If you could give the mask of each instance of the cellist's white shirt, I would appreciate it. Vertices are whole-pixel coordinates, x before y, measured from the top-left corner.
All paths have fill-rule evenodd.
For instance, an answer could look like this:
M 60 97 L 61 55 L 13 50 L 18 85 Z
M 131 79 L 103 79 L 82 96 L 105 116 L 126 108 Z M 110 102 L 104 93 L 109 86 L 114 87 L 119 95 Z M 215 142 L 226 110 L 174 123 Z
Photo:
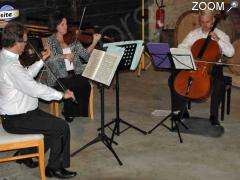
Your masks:
M 34 80 L 34 78 L 38 73 L 41 68 L 42 68 L 43 64 L 42 60 L 36 62 L 31 66 L 27 69 L 23 68 L 18 59 L 20 56 L 5 49 L 2 49 L 0 53 L 0 115 L 15 115 L 25 113 L 32 110 L 36 109 L 38 106 L 38 97 L 48 101 L 51 100 L 59 100 L 63 97 L 62 93 L 55 90 Z
M 219 38 L 218 45 L 219 45 L 223 55 L 228 56 L 226 57 L 231 57 L 233 56 L 235 52 L 234 48 L 231 43 L 230 40 L 229 36 L 225 33 L 217 28 L 215 28 L 214 31 L 217 35 Z M 180 48 L 188 48 L 190 49 L 196 40 L 203 38 L 207 38 L 208 33 L 204 33 L 200 27 L 190 32 L 185 38 L 178 46 Z

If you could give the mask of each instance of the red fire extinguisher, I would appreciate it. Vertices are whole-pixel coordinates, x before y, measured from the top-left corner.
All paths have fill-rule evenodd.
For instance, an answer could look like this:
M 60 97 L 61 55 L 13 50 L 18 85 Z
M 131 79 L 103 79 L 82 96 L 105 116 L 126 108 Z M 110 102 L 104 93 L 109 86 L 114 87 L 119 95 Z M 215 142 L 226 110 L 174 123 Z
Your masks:
M 162 8 L 158 8 L 156 12 L 156 28 L 159 29 L 163 27 L 164 27 L 165 14 L 165 10 Z
M 156 4 L 158 7 L 157 11 L 156 12 L 156 28 L 159 29 L 163 27 L 164 27 L 165 14 L 165 10 L 162 8 L 166 7 L 163 5 L 163 0 L 161 0 L 161 7 L 159 4 L 157 0 L 155 0 Z

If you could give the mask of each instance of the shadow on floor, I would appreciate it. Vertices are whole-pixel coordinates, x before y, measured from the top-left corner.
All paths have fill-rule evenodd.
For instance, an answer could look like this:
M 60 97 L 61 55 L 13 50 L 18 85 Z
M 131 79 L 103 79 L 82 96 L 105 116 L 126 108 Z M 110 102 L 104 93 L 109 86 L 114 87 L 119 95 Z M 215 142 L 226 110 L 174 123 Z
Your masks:
M 209 121 L 209 119 L 197 117 L 192 117 L 188 119 L 186 119 L 182 122 L 189 128 L 187 129 L 186 129 L 181 125 L 179 125 L 180 132 L 183 133 L 188 134 L 199 135 L 209 137 L 216 137 L 214 138 L 221 137 L 224 133 L 224 127 L 222 126 L 213 126 Z M 176 132 L 178 131 L 173 131 Z

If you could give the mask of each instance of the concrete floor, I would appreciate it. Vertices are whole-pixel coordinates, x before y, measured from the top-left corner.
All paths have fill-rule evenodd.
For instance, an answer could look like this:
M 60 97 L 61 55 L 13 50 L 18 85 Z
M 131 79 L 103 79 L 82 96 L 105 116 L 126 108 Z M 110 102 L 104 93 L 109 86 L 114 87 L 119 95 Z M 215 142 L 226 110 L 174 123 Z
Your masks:
M 161 126 L 156 129 L 152 134 L 145 135 L 131 128 L 114 139 L 119 144 L 112 146 L 123 163 L 121 167 L 112 154 L 102 142 L 93 145 L 82 151 L 71 159 L 71 169 L 78 172 L 78 176 L 73 179 L 90 180 L 177 180 L 240 180 L 240 113 L 239 109 L 240 95 L 240 90 L 236 88 L 232 88 L 231 114 L 229 116 L 225 115 L 225 119 L 222 123 L 221 133 L 217 135 L 213 133 L 219 130 L 211 126 L 208 120 L 209 114 L 209 100 L 205 102 L 198 104 L 193 103 L 191 111 L 191 123 L 196 124 L 188 131 L 182 132 L 183 143 L 180 143 L 176 132 L 172 132 Z M 164 117 L 153 117 L 150 113 L 156 109 L 162 109 L 169 110 L 170 102 L 167 80 L 169 73 L 156 71 L 151 67 L 146 71 L 142 72 L 141 77 L 137 77 L 135 72 L 120 73 L 120 117 L 126 121 L 146 131 L 148 131 Z M 100 97 L 97 88 L 95 88 L 95 120 L 92 121 L 87 118 L 77 118 L 70 124 L 72 133 L 71 142 L 71 150 L 72 152 L 81 147 L 97 136 L 97 129 L 100 125 Z M 11 180 L 32 180 L 39 179 L 39 174 L 38 169 L 29 169 L 23 165 L 19 165 L 13 162 L 0 164 L 0 180 L 6 179 Z M 115 117 L 115 91 L 111 88 L 105 91 L 105 120 L 108 122 Z M 39 107 L 48 110 L 48 104 L 41 103 Z M 111 135 L 111 131 L 106 128 L 106 134 Z M 14 152 L 1 153 L 1 156 L 6 154 L 10 155 Z M 121 131 L 125 126 L 120 127 Z M 165 124 L 170 124 L 168 120 Z

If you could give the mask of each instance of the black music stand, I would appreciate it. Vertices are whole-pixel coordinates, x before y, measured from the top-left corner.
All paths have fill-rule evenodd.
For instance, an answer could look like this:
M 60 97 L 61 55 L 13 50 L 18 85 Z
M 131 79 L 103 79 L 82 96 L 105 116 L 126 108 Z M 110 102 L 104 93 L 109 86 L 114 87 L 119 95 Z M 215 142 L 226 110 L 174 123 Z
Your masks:
M 95 62 L 93 63 L 94 59 L 96 62 L 95 56 L 97 55 L 93 55 L 96 51 L 100 51 L 98 50 L 94 50 L 91 55 L 89 62 L 86 67 L 85 70 L 82 75 L 85 77 L 95 81 L 98 83 L 99 91 L 100 89 L 101 107 L 101 126 L 100 130 L 101 130 L 98 135 L 98 136 L 88 143 L 82 147 L 71 154 L 71 157 L 75 156 L 75 155 L 89 146 L 101 141 L 113 154 L 117 160 L 120 166 L 122 163 L 118 156 L 112 147 L 112 143 L 114 143 L 116 146 L 117 144 L 113 139 L 108 137 L 105 133 L 104 120 L 104 89 L 105 85 L 103 84 L 109 85 L 113 75 L 109 75 L 110 79 L 110 81 L 109 82 L 105 82 L 99 81 L 98 77 L 93 77 L 91 73 L 87 72 L 89 69 L 93 70 L 90 68 L 95 68 Z M 111 59 L 117 62 L 116 67 L 113 67 L 111 70 L 111 74 L 115 74 L 113 73 L 115 72 L 120 59 L 122 56 L 118 58 L 119 60 Z M 100 66 L 104 69 L 105 66 L 103 62 L 101 62 Z M 102 59 L 100 59 L 99 62 L 102 61 Z M 99 69 L 95 71 L 100 71 Z
M 178 54 L 173 54 L 170 52 L 170 48 L 168 44 L 166 43 L 147 43 L 147 48 L 154 65 L 157 69 L 169 69 L 172 74 L 175 69 L 186 69 L 193 70 L 195 69 L 195 65 L 192 56 L 188 54 L 182 54 L 184 53 Z M 177 130 L 178 136 L 181 143 L 183 142 L 179 128 L 178 123 L 180 123 L 184 128 L 188 129 L 188 127 L 180 120 L 182 119 L 175 118 L 176 114 L 171 110 L 171 112 L 156 125 L 149 131 L 148 130 L 148 134 L 151 134 L 153 130 L 154 130 L 159 126 L 161 125 L 171 131 Z M 180 58 L 184 57 L 190 60 L 187 64 L 183 64 L 180 59 L 182 59 Z M 171 127 L 169 127 L 163 123 L 169 119 L 170 117 L 171 123 Z M 189 90 L 191 85 L 191 81 L 189 81 L 189 82 L 186 93 L 187 94 Z M 186 103 L 187 105 L 187 100 Z
M 120 166 L 122 163 L 118 156 L 112 147 L 112 143 L 116 144 L 117 146 L 117 143 L 110 138 L 105 134 L 104 121 L 104 89 L 104 85 L 99 83 L 101 99 L 101 130 L 97 137 L 95 138 L 91 141 L 82 147 L 71 154 L 71 157 L 75 156 L 75 155 L 89 146 L 93 144 L 97 143 L 101 141 L 113 154 L 117 160 Z
M 116 94 L 115 92 L 116 98 L 116 118 L 115 118 L 110 122 L 104 125 L 104 127 L 108 127 L 111 129 L 109 126 L 114 123 L 115 123 L 114 129 L 113 130 L 113 134 L 111 139 L 113 140 L 114 134 L 118 135 L 118 136 L 125 131 L 130 128 L 132 128 L 144 134 L 146 136 L 147 132 L 127 122 L 121 118 L 120 117 L 119 88 L 119 72 L 124 71 L 131 70 L 135 70 L 136 68 L 142 53 L 143 48 L 142 45 L 143 41 L 127 41 L 123 42 L 113 43 L 108 43 L 112 45 L 109 46 L 116 46 L 120 47 L 125 48 L 124 54 L 120 62 L 116 72 L 115 75 L 116 82 L 115 86 Z M 121 131 L 120 130 L 120 123 L 127 125 L 128 127 Z

